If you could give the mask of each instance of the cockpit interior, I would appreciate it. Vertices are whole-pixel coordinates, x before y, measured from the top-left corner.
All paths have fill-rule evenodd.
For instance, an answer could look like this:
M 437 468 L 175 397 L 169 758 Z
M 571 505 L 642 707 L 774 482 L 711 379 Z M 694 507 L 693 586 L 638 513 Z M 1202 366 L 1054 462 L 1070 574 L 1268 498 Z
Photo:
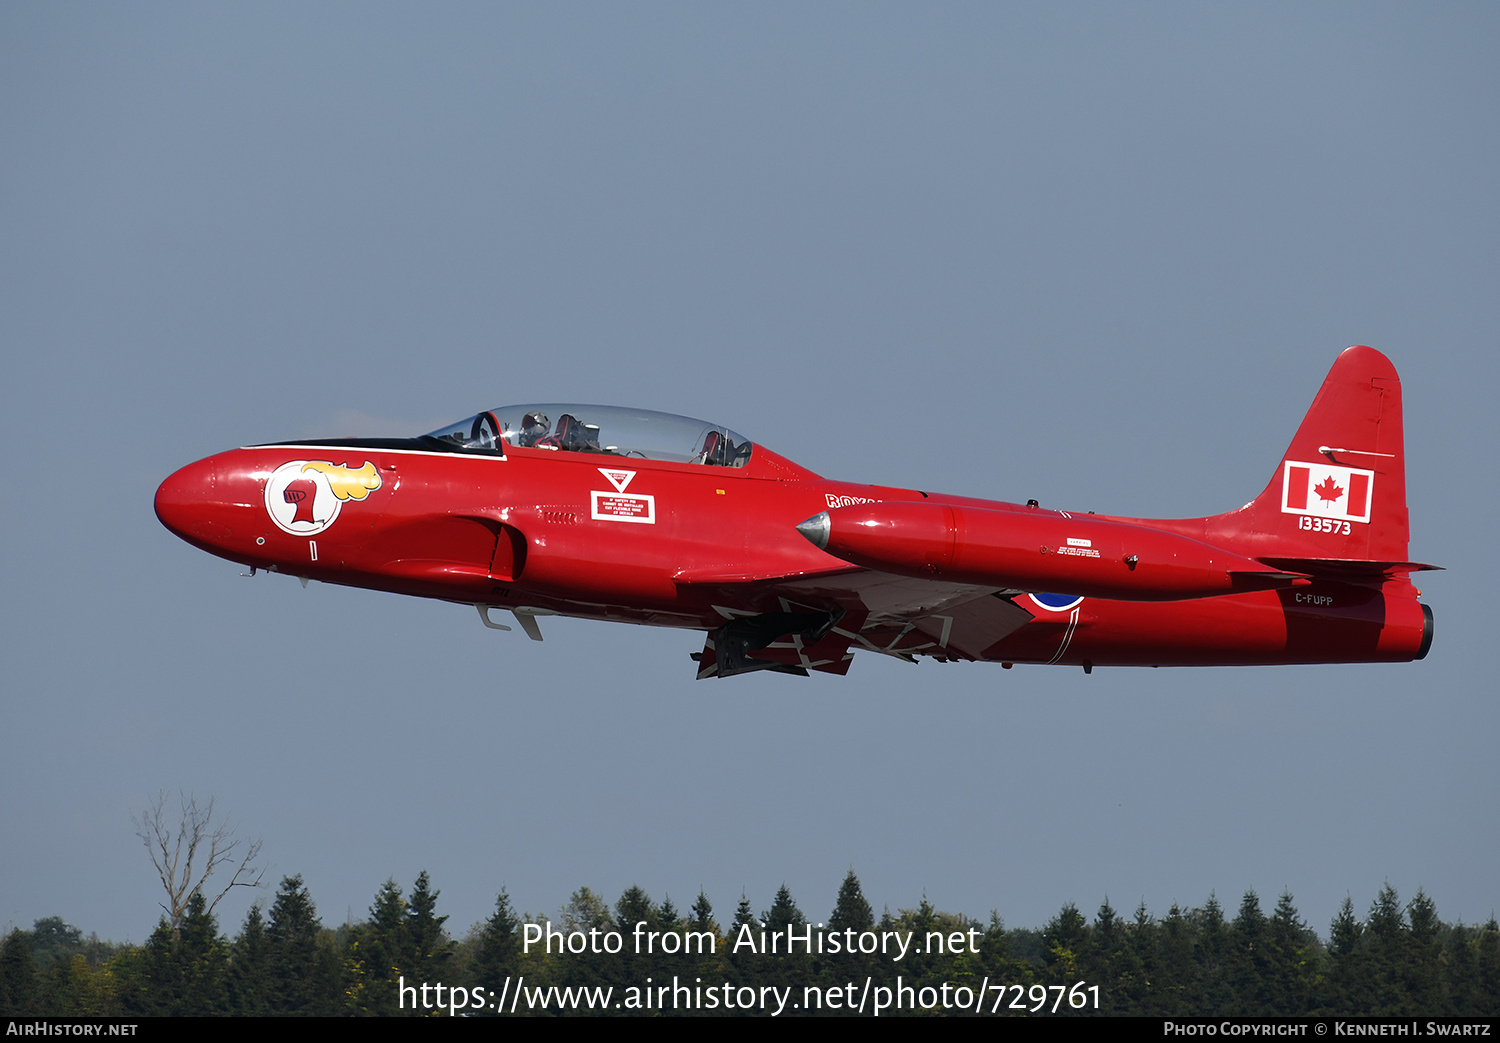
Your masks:
M 738 468 L 746 465 L 754 449 L 751 442 L 727 428 L 700 420 L 666 413 L 607 406 L 550 403 L 506 406 L 482 412 L 423 436 L 425 440 L 437 441 L 454 451 L 504 455 L 507 446 L 565 452 L 576 452 Z

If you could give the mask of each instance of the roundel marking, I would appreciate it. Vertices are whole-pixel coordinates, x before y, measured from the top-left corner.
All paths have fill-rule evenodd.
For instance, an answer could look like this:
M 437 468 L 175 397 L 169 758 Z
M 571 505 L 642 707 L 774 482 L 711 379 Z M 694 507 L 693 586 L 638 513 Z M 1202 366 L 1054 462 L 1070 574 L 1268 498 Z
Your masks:
M 1076 607 L 1083 601 L 1085 597 L 1061 594 L 1047 593 L 1032 593 L 1027 596 L 1037 605 L 1045 610 L 1053 612 L 1066 612 Z

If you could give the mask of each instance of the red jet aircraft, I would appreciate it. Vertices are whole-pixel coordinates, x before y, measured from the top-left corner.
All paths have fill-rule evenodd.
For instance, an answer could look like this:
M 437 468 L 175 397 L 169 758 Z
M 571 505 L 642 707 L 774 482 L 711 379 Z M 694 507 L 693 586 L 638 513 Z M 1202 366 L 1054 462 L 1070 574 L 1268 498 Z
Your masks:
M 1144 521 L 827 480 L 723 427 L 674 415 L 601 406 L 534 404 L 497 408 L 418 438 L 307 440 L 238 448 L 188 465 L 161 483 L 154 504 L 162 524 L 194 546 L 258 570 L 474 605 L 486 626 L 506 630 L 490 612 L 508 610 L 531 639 L 541 640 L 537 617 L 554 614 L 706 631 L 697 676 L 728 676 L 756 670 L 847 672 L 855 650 L 899 657 L 1079 665 L 1187 666 L 1411 661 L 1427 655 L 1434 621 L 1408 574 L 1433 567 L 1408 561 L 1401 388 L 1392 363 L 1370 347 L 1351 347 L 1339 356 L 1265 491 L 1240 510 L 1200 519 Z

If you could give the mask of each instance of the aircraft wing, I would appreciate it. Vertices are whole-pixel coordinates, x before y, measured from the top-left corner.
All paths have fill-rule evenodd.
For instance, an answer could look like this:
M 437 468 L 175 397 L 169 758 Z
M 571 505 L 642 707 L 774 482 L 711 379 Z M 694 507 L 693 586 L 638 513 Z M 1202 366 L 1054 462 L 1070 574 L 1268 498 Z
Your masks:
M 785 579 L 769 586 L 758 603 L 769 611 L 756 612 L 720 606 L 726 625 L 708 633 L 703 651 L 696 655 L 699 679 L 763 669 L 800 673 L 815 670 L 845 675 L 856 650 L 876 652 L 913 662 L 918 654 L 942 661 L 983 659 L 988 650 L 1034 617 L 1010 599 L 1020 592 L 929 582 L 861 570 L 851 573 Z M 774 608 L 763 596 L 774 598 Z

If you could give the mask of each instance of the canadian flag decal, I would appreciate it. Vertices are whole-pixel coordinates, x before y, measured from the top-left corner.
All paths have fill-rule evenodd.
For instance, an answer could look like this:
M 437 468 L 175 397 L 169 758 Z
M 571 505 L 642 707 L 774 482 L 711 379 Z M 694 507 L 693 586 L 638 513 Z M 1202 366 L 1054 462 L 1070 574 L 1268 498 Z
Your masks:
M 1282 512 L 1313 515 L 1347 521 L 1366 523 L 1370 522 L 1370 508 L 1375 472 L 1318 463 L 1290 461 L 1284 463 Z

